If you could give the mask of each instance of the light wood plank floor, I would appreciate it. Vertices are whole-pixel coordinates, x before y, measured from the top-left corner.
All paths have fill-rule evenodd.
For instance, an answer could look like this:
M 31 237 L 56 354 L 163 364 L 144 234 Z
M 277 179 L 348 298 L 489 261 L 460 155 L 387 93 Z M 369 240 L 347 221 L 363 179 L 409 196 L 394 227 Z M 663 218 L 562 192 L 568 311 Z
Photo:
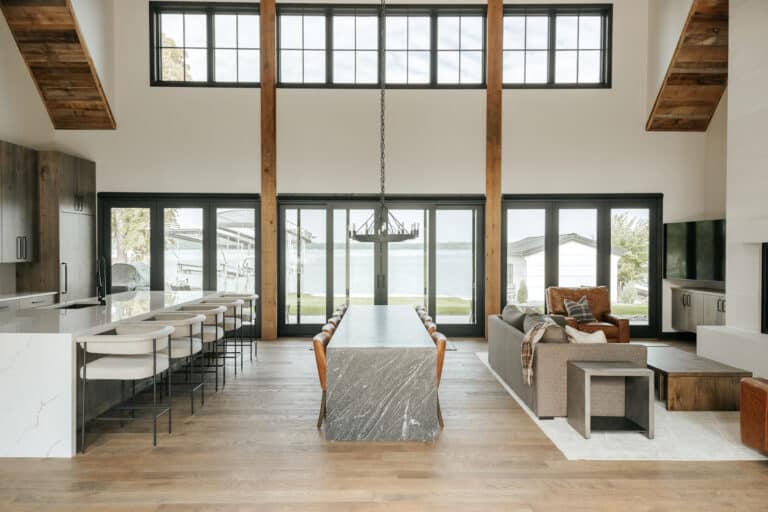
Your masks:
M 349 511 L 373 510 L 422 511 L 673 511 L 768 510 L 768 463 L 568 462 L 498 384 L 472 352 L 487 350 L 484 342 L 458 341 L 459 351 L 448 353 L 441 392 L 446 427 L 437 443 L 398 444 L 327 443 L 314 427 L 320 396 L 312 352 L 308 341 L 261 343 L 258 360 L 217 394 L 210 392 L 205 406 L 195 417 L 188 416 L 188 399 L 177 399 L 174 434 L 161 434 L 158 448 L 152 449 L 148 422 L 124 428 L 112 425 L 92 434 L 88 453 L 71 460 L 0 460 L 0 508 L 3 512 L 37 510 L 72 511 Z

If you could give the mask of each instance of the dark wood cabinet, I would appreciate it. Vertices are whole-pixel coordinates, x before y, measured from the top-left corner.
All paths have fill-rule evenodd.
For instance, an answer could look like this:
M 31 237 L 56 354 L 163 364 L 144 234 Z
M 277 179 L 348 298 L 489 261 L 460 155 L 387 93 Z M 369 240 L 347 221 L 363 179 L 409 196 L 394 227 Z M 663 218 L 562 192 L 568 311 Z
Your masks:
M 96 233 L 95 210 L 96 202 L 95 179 L 95 163 L 58 152 L 40 152 L 38 159 L 38 181 L 40 201 L 39 215 L 40 223 L 40 251 L 43 256 L 34 264 L 17 266 L 17 290 L 24 291 L 57 290 L 61 302 L 91 297 L 96 294 Z
M 5 142 L 0 142 L 0 263 L 32 262 L 36 255 L 38 194 L 37 181 L 37 153 L 33 150 Z

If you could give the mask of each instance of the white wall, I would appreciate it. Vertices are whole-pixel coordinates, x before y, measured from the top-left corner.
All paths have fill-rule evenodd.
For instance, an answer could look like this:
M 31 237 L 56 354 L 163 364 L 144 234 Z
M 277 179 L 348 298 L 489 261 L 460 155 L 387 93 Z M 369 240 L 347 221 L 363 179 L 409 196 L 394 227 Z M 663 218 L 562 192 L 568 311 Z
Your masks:
M 727 181 L 727 266 L 726 270 L 727 288 L 727 326 L 754 331 L 760 331 L 760 242 L 768 242 L 768 202 L 765 197 L 768 186 L 768 146 L 765 135 L 768 122 L 768 98 L 765 85 L 768 81 L 768 39 L 765 35 L 765 27 L 768 22 L 768 3 L 763 0 L 730 0 L 730 15 L 728 122 Z
M 114 92 L 110 100 L 117 122 L 117 130 L 100 132 L 56 131 L 55 142 L 60 149 L 95 160 L 97 164 L 97 187 L 99 191 L 256 193 L 260 191 L 260 128 L 259 89 L 169 88 L 149 86 L 148 15 L 148 0 L 115 1 L 112 9 L 104 9 L 103 14 L 114 16 Z M 87 24 L 81 20 L 86 39 L 90 38 Z
M 648 5 L 649 11 L 648 22 L 649 33 L 652 37 L 648 37 L 648 110 L 652 108 L 667 71 L 692 4 L 694 0 L 649 0 Z
M 113 99 L 114 73 L 114 40 L 112 35 L 114 29 L 113 0 L 71 0 L 78 24 L 106 95 L 109 99 Z

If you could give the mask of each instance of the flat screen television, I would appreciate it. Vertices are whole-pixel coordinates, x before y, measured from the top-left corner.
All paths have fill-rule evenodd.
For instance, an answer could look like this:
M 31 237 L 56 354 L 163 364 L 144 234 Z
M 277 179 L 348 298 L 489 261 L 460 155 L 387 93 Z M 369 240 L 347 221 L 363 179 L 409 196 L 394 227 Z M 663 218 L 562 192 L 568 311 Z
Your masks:
M 671 223 L 665 225 L 665 278 L 669 279 L 688 280 L 725 281 L 725 220 L 710 220 L 697 222 Z

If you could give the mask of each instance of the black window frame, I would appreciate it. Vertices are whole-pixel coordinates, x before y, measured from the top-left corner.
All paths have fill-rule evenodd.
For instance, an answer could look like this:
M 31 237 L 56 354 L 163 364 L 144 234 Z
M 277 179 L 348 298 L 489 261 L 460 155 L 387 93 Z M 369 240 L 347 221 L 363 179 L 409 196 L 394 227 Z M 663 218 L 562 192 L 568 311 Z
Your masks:
M 429 284 L 427 309 L 433 317 L 437 319 L 437 276 L 436 212 L 440 210 L 466 209 L 475 212 L 477 222 L 474 234 L 475 253 L 473 274 L 474 278 L 474 323 L 464 324 L 440 324 L 440 330 L 448 336 L 483 337 L 486 321 L 485 290 L 484 240 L 485 196 L 446 196 L 388 195 L 385 199 L 387 206 L 393 209 L 424 209 L 428 215 L 430 228 L 425 234 L 428 244 L 429 267 L 427 280 Z M 375 208 L 379 204 L 378 196 L 334 194 L 311 195 L 299 194 L 280 194 L 278 198 L 278 249 L 277 253 L 278 267 L 278 336 L 312 336 L 320 330 L 322 324 L 306 323 L 290 324 L 285 321 L 286 301 L 286 233 L 284 229 L 287 209 L 317 210 L 326 212 L 326 312 L 329 316 L 334 307 L 334 261 L 332 252 L 333 238 L 333 209 L 356 208 Z
M 97 245 L 99 259 L 103 258 L 107 269 L 111 269 L 111 209 L 116 208 L 146 208 L 150 210 L 150 291 L 165 291 L 164 272 L 164 208 L 199 208 L 203 210 L 203 287 L 205 291 L 217 291 L 217 270 L 218 262 L 217 237 L 209 234 L 217 232 L 218 209 L 223 207 L 234 208 L 254 209 L 255 241 L 255 271 L 254 282 L 255 292 L 261 296 L 261 256 L 259 250 L 261 243 L 261 200 L 259 194 L 217 194 L 195 193 L 139 193 L 99 192 L 97 214 Z M 261 330 L 261 308 L 256 306 L 253 333 L 258 336 Z M 112 286 L 112 273 L 108 270 L 106 274 L 106 289 L 110 290 Z
M 649 210 L 649 284 L 648 325 L 630 325 L 631 337 L 636 338 L 657 338 L 661 335 L 662 321 L 663 235 L 663 194 L 511 194 L 503 196 L 501 227 L 502 237 L 501 260 L 502 264 L 501 287 L 501 308 L 505 307 L 507 300 L 507 258 L 508 246 L 507 233 L 508 211 L 514 209 L 543 209 L 546 215 L 545 236 L 546 257 L 545 264 L 545 287 L 557 286 L 559 278 L 559 210 L 564 209 L 597 209 L 597 264 L 596 268 L 597 286 L 606 286 L 610 284 L 611 218 L 611 210 L 617 208 L 640 208 Z
M 257 88 L 261 87 L 261 82 L 227 82 L 215 80 L 215 31 L 214 16 L 218 14 L 243 14 L 260 15 L 260 7 L 259 3 L 207 2 L 175 1 L 149 1 L 149 18 L 150 86 L 157 87 L 211 87 L 234 88 Z M 207 18 L 207 39 L 206 43 L 207 61 L 207 81 L 170 81 L 162 79 L 161 70 L 161 47 L 159 43 L 160 33 L 160 15 L 169 13 L 174 14 L 194 13 L 199 14 L 205 14 Z M 259 46 L 258 52 L 262 51 Z
M 279 88 L 335 89 L 381 89 L 386 67 L 385 25 L 382 21 L 381 6 L 374 4 L 329 4 L 281 3 L 277 6 L 276 35 L 277 81 L 275 85 Z M 484 89 L 487 85 L 487 7 L 482 4 L 432 5 L 424 4 L 405 5 L 404 4 L 386 5 L 386 16 L 422 16 L 430 18 L 430 79 L 428 83 L 411 84 L 403 83 L 386 83 L 386 89 Z M 326 70 L 325 83 L 301 83 L 283 82 L 280 77 L 281 71 L 280 19 L 282 14 L 323 15 L 326 19 L 326 56 L 325 60 Z M 377 48 L 378 60 L 378 78 L 376 82 L 359 84 L 355 83 L 333 83 L 333 17 L 341 15 L 369 15 L 373 13 L 378 19 L 379 43 Z M 437 18 L 448 16 L 472 16 L 481 16 L 483 30 L 481 55 L 482 69 L 480 82 L 464 84 L 458 83 L 437 83 Z
M 502 88 L 508 89 L 612 89 L 613 33 L 613 4 L 552 4 L 530 5 L 505 5 L 503 16 L 546 16 L 549 20 L 548 28 L 547 67 L 547 83 L 510 83 L 504 82 L 502 66 Z M 600 15 L 603 19 L 601 75 L 603 79 L 598 83 L 555 83 L 556 50 L 557 15 Z M 502 42 L 502 54 L 505 50 Z

